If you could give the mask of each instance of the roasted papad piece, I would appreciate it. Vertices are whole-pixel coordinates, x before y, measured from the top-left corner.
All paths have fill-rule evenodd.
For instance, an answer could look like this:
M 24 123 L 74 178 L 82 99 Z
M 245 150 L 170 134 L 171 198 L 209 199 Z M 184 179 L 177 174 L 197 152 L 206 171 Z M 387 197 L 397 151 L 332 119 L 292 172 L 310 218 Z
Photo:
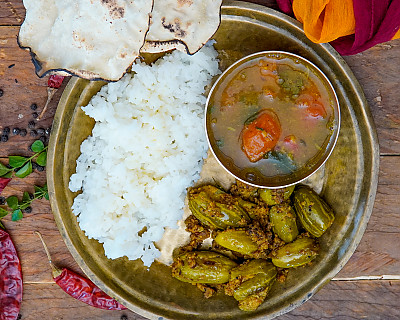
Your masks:
M 185 49 L 188 53 L 192 54 L 199 50 L 213 35 L 220 25 L 220 9 L 222 0 L 154 0 L 150 28 L 146 36 L 146 43 L 140 52 L 161 52 L 174 49 L 182 50 Z M 185 44 L 185 48 L 182 44 Z
M 36 69 L 37 75 L 41 77 L 51 72 L 62 71 L 91 80 L 101 79 L 114 81 L 120 79 L 139 54 L 149 25 L 149 14 L 152 10 L 153 0 L 136 0 L 132 1 L 112 0 L 23 0 L 26 11 L 25 20 L 21 27 L 18 39 L 20 46 L 30 50 Z

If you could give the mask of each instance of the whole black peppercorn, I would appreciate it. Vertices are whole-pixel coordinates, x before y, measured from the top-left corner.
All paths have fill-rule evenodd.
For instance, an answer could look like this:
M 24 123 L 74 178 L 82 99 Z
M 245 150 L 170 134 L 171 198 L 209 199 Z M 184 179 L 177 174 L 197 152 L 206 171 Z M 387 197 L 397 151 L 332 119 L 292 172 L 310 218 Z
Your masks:
M 33 105 L 32 103 L 30 107 L 32 111 L 35 111 L 38 107 L 36 103 L 33 103 Z
M 4 92 L 1 88 L 0 90 L 0 97 L 2 97 L 4 93 Z
M 3 135 L 8 135 L 10 132 L 10 128 L 9 127 L 5 127 L 3 130 Z
M 35 120 L 36 119 L 38 118 L 38 113 L 34 112 L 33 111 L 32 116 Z
M 12 133 L 13 135 L 17 135 L 20 134 L 21 131 L 20 128 L 16 127 L 14 129 L 13 127 Z
M 45 133 L 45 129 L 43 128 L 38 128 L 37 131 L 39 135 L 44 135 Z
M 42 136 L 38 139 L 41 141 L 45 144 L 47 139 L 46 136 Z
M 122 315 L 120 318 L 120 320 L 128 320 L 128 317 L 126 315 Z
M 37 171 L 41 172 L 44 171 L 44 167 L 39 165 L 37 165 Z
M 28 207 L 23 210 L 25 213 L 31 213 L 32 211 L 32 207 Z
M 35 170 L 38 168 L 38 164 L 36 162 L 32 162 L 32 169 Z
M 5 197 L 0 197 L 0 205 L 4 205 L 6 202 L 6 201 Z
M 31 193 L 29 193 L 29 196 L 32 201 L 34 199 L 34 195 Z
M 45 131 L 45 133 L 46 135 L 50 135 L 51 131 L 51 128 L 47 128 Z
M 3 134 L 1 137 L 1 141 L 3 142 L 7 142 L 8 140 L 8 136 Z
M 28 124 L 28 128 L 31 129 L 33 129 L 35 126 L 36 125 L 34 121 L 30 121 Z
M 36 137 L 38 135 L 36 130 L 32 130 L 31 129 L 30 134 L 32 137 Z
M 21 129 L 20 134 L 19 132 L 20 136 L 22 136 L 23 137 L 27 135 L 27 130 L 25 129 Z

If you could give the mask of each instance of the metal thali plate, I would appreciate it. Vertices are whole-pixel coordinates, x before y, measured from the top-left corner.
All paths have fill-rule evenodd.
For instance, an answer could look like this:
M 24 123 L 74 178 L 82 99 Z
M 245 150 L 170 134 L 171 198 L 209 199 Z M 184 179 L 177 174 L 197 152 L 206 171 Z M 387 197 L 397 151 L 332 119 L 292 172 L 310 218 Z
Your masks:
M 196 287 L 173 279 L 167 266 L 155 262 L 148 270 L 140 261 L 129 261 L 126 257 L 113 260 L 106 259 L 101 243 L 88 239 L 80 229 L 71 207 L 75 194 L 68 190 L 69 177 L 75 172 L 76 160 L 80 153 L 80 143 L 91 134 L 94 122 L 77 107 L 87 104 L 92 96 L 100 89 L 104 82 L 92 82 L 76 78 L 70 80 L 59 103 L 55 117 L 49 147 L 47 174 L 51 204 L 55 219 L 64 241 L 79 265 L 89 278 L 107 293 L 135 312 L 151 319 L 266 319 L 285 313 L 302 304 L 332 278 L 346 263 L 360 242 L 370 216 L 376 191 L 379 160 L 379 155 L 376 132 L 368 106 L 361 88 L 352 72 L 339 54 L 329 45 L 314 44 L 305 36 L 299 23 L 293 19 L 274 10 L 257 5 L 238 1 L 228 1 L 223 3 L 221 25 L 214 37 L 221 62 L 220 66 L 222 70 L 243 56 L 259 51 L 278 50 L 295 53 L 309 60 L 322 70 L 335 88 L 340 104 L 342 119 L 340 134 L 335 149 L 325 166 L 322 195 L 334 209 L 336 214 L 335 224 L 320 238 L 321 252 L 313 265 L 290 270 L 287 282 L 274 284 L 266 301 L 255 312 L 242 312 L 233 298 L 219 294 L 206 301 Z

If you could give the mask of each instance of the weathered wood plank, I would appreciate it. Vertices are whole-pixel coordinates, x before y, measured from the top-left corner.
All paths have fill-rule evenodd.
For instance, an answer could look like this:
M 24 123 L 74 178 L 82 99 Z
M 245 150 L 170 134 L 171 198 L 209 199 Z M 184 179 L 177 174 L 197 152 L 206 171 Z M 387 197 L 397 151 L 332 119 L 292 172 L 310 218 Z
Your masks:
M 8 142 L 0 142 L 0 157 L 12 154 L 27 154 L 27 141 L 33 141 L 34 139 L 30 134 L 30 130 L 28 127 L 28 122 L 34 119 L 32 115 L 31 104 L 36 103 L 39 108 L 35 111 L 40 113 L 47 99 L 47 78 L 40 79 L 35 75 L 33 65 L 30 60 L 30 56 L 28 52 L 18 48 L 16 37 L 18 31 L 18 27 L 0 27 L 0 89 L 3 90 L 3 94 L 0 98 L 0 132 L 5 127 L 10 127 L 11 129 L 15 127 L 24 128 L 28 130 L 27 136 L 23 137 L 10 134 Z M 56 94 L 43 118 L 36 125 L 35 129 L 40 128 L 46 128 L 50 127 L 53 119 L 57 103 L 62 93 L 61 88 Z
M 400 70 L 400 39 L 383 44 L 378 45 L 366 51 L 353 56 L 344 57 L 355 74 L 363 89 L 372 112 L 377 129 L 380 146 L 380 152 L 384 154 L 400 154 L 400 121 L 399 108 L 400 92 L 398 89 Z
M 287 314 L 276 318 L 280 320 L 301 319 L 331 319 L 342 320 L 367 318 L 368 319 L 398 319 L 400 315 L 398 304 L 400 297 L 400 281 L 354 281 L 350 282 L 336 281 L 328 284 L 303 305 Z M 144 318 L 130 311 L 106 311 L 93 308 L 75 300 L 68 296 L 54 284 L 25 284 L 24 291 L 24 298 L 21 310 L 22 319 L 27 320 L 44 319 L 42 320 L 75 319 L 95 320 L 100 319 L 123 319 L 124 314 L 130 320 L 143 320 Z
M 10 25 L 16 26 L 20 25 L 24 19 L 25 13 L 25 9 L 23 5 L 22 0 L 2 0 L 0 3 L 0 26 L 12 26 Z
M 372 275 L 395 274 L 400 275 L 400 252 L 399 248 L 400 238 L 400 196 L 400 172 L 398 169 L 400 165 L 400 157 L 394 156 L 388 157 L 381 157 L 378 188 L 373 211 L 365 233 L 359 246 L 347 264 L 338 275 L 338 277 L 353 277 L 357 274 Z
M 130 312 L 111 312 L 92 308 L 70 298 L 51 282 L 51 275 L 43 249 L 33 231 L 38 230 L 42 232 L 49 246 L 55 263 L 62 267 L 67 267 L 79 272 L 80 270 L 65 246 L 57 229 L 48 202 L 41 200 L 33 204 L 33 212 L 29 214 L 20 222 L 11 222 L 6 218 L 5 223 L 15 242 L 22 262 L 25 285 L 24 298 L 21 312 L 24 319 L 119 319 L 124 314 L 130 319 L 138 320 L 143 318 Z M 381 157 L 380 180 L 374 210 L 366 232 L 357 250 L 338 277 L 353 277 L 369 275 L 400 274 L 400 253 L 397 245 L 400 241 L 400 178 L 399 167 L 400 157 Z M 397 109 L 400 94 L 397 88 L 400 71 L 400 39 L 377 46 L 363 53 L 346 58 L 364 90 L 375 120 L 380 141 L 380 149 L 383 154 L 400 154 L 400 120 Z M 399 281 L 359 281 L 355 282 L 331 282 L 305 305 L 278 319 L 306 319 L 323 318 L 346 319 L 352 318 L 387 319 L 396 319 L 400 317 L 399 309 L 396 303 L 399 299 L 400 286 Z M 15 27 L 0 27 L 0 88 L 5 91 L 0 100 L 0 130 L 6 126 L 27 127 L 27 122 L 33 119 L 29 105 L 35 101 L 41 110 L 46 99 L 46 79 L 36 78 L 28 53 L 19 49 L 16 40 L 19 28 Z M 24 18 L 24 9 L 21 0 L 2 0 L 0 4 L 0 26 L 12 25 L 18 26 Z M 2 195 L 21 194 L 23 190 L 32 191 L 32 184 L 44 185 L 46 174 L 34 172 L 29 178 L 13 180 Z M 24 137 L 11 137 L 8 143 L 0 143 L 0 158 L 12 154 L 30 154 L 27 148 L 34 138 L 29 136 Z M 58 99 L 61 94 L 61 89 L 50 106 L 48 113 L 38 126 L 46 128 L 51 125 Z M 274 0 L 251 0 L 253 2 L 277 7 Z
M 400 101 L 400 92 L 397 87 L 400 71 L 400 39 L 375 47 L 357 55 L 351 56 L 345 58 L 355 74 L 364 90 L 375 121 L 380 142 L 380 151 L 384 154 L 400 154 L 400 120 L 398 110 L 398 101 Z M 26 127 L 31 118 L 31 111 L 29 107 L 33 102 L 37 103 L 41 110 L 46 100 L 46 79 L 38 79 L 34 73 L 33 67 L 28 53 L 18 48 L 16 41 L 16 36 L 18 32 L 18 27 L 3 27 L 0 36 L 0 86 L 4 91 L 4 95 L 0 99 L 0 127 L 12 124 L 17 126 Z M 39 125 L 45 127 L 50 125 L 55 111 L 56 104 L 61 94 L 60 89 L 50 107 L 49 111 Z M 10 148 L 1 148 L 1 152 L 7 152 Z M 18 142 L 14 147 L 18 147 L 19 138 L 14 139 Z M 386 62 L 390 60 L 390 66 Z M 8 67 L 15 64 L 12 68 Z
M 399 254 L 391 243 L 398 243 L 399 235 L 397 228 L 400 224 L 399 219 L 399 175 L 398 171 L 399 161 L 397 157 L 382 158 L 379 189 L 375 205 L 375 209 L 363 241 L 355 254 L 340 274 L 340 276 L 359 276 L 361 271 L 366 275 L 372 275 L 400 273 L 399 262 Z M 17 48 L 15 41 L 15 36 L 18 28 L 12 27 L 1 27 L 0 38 L 3 44 L 0 53 L 6 58 L 0 61 L 0 86 L 4 91 L 4 95 L 0 99 L 0 129 L 6 126 L 26 126 L 28 121 L 32 119 L 31 115 L 30 104 L 35 101 L 41 107 L 46 99 L 46 81 L 35 76 L 27 53 Z M 52 235 L 56 237 L 58 233 L 53 222 L 48 204 L 43 204 L 44 208 L 35 203 L 33 214 L 26 214 L 26 218 L 22 221 L 14 224 L 8 224 L 14 234 L 22 233 L 26 237 L 33 231 L 32 227 L 46 227 Z M 10 136 L 10 140 L 6 143 L 0 143 L 0 156 L 21 154 L 25 155 L 30 154 L 27 148 L 35 138 L 29 137 Z M 5 195 L 13 194 L 22 195 L 22 190 L 32 191 L 32 184 L 44 185 L 45 181 L 45 176 L 36 172 L 26 179 L 14 179 L 6 190 Z M 52 120 L 58 98 L 56 95 L 45 118 L 39 126 L 47 127 Z M 47 278 L 46 269 L 42 266 L 42 273 L 35 271 L 26 275 L 34 275 L 34 280 Z M 28 250 L 25 261 L 35 261 L 35 257 Z M 62 251 L 62 241 L 56 249 L 56 254 L 60 249 L 62 258 L 66 253 Z M 374 104 L 370 105 L 379 112 L 384 112 L 386 107 L 378 108 Z M 15 83 L 16 77 L 27 80 Z M 24 248 L 21 248 L 21 253 L 25 258 Z M 361 78 L 361 82 L 368 82 L 366 78 Z M 23 118 L 18 120 L 18 114 L 22 114 Z M 15 62 L 14 68 L 7 67 Z M 397 114 L 392 107 L 393 117 Z M 363 265 L 364 269 L 359 269 L 359 264 Z M 385 128 L 377 127 L 383 132 Z M 4 164 L 6 159 L 0 159 Z M 364 70 L 359 68 L 361 74 Z M 390 139 L 384 137 L 384 141 Z M 380 61 L 385 59 L 374 59 Z M 393 90 L 397 95 L 398 91 Z M 57 93 L 61 95 L 61 90 Z M 363 68 L 367 67 L 364 63 Z
M 400 281 L 353 281 L 349 282 L 333 281 L 328 284 L 306 303 L 287 314 L 277 318 L 278 320 L 305 319 L 303 320 L 326 319 L 344 320 L 355 319 L 399 319 L 400 315 L 400 310 L 398 306 L 398 302 L 400 297 Z
M 381 157 L 380 179 L 374 209 L 366 231 L 358 248 L 347 264 L 337 276 L 342 277 L 375 276 L 384 275 L 400 275 L 400 252 L 396 244 L 400 243 L 400 196 L 400 171 L 396 168 L 400 167 L 400 157 Z M 38 238 L 32 232 L 38 230 L 43 234 L 53 256 L 54 261 L 60 266 L 66 266 L 79 272 L 79 268 L 70 254 L 62 240 L 54 221 L 48 200 L 40 200 L 32 204 L 33 209 L 32 213 L 25 213 L 23 220 L 16 222 L 11 222 L 9 217 L 5 217 L 4 222 L 16 244 L 22 263 L 25 282 L 34 282 L 51 281 L 50 272 L 44 251 Z M 14 179 L 5 190 L 2 196 L 17 195 L 21 196 L 23 190 L 32 190 L 31 183 L 43 184 L 45 178 L 43 173 L 39 174 L 35 173 L 24 179 Z
M 87 305 L 72 298 L 64 292 L 55 284 L 24 284 L 23 300 L 20 312 L 23 320 L 35 320 L 39 319 L 46 320 L 65 320 L 74 319 L 97 320 L 103 319 L 112 320 L 118 320 L 122 319 L 127 320 L 143 320 L 146 319 L 128 310 L 126 311 L 111 311 L 98 309 Z

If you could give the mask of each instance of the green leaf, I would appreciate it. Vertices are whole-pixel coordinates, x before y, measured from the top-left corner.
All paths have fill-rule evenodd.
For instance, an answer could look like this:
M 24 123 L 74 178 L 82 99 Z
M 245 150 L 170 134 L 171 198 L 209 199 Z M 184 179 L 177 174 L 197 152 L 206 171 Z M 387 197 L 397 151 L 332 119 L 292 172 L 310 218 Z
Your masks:
M 19 207 L 22 211 L 23 210 L 30 206 L 32 204 L 29 202 L 24 202 L 20 204 Z
M 31 198 L 30 200 L 30 196 L 29 193 L 25 191 L 23 194 L 22 201 L 23 202 L 30 202 Z
M 14 168 L 19 168 L 23 166 L 28 160 L 28 158 L 21 156 L 9 156 L 9 165 Z
M 45 147 L 42 141 L 40 140 L 36 140 L 31 146 L 32 151 L 36 153 L 38 153 L 42 151 Z
M 4 217 L 9 214 L 9 211 L 6 210 L 2 208 L 0 208 L 0 219 Z
M 0 177 L 2 177 L 9 173 L 11 170 L 1 163 L 0 164 Z
M 37 156 L 36 163 L 41 166 L 46 166 L 47 156 L 47 152 L 46 151 L 42 152 L 38 157 Z
M 3 224 L 2 224 L 0 220 L 0 229 L 1 227 L 4 231 L 5 229 L 5 228 Z
M 22 210 L 18 209 L 16 211 L 15 209 L 12 213 L 12 221 L 17 221 L 23 218 L 23 215 Z
M 47 184 L 46 184 L 42 187 L 36 186 L 36 185 L 34 186 L 35 192 L 34 194 L 35 198 L 42 199 L 43 197 L 47 200 L 49 200 L 48 190 L 47 188 Z
M 283 169 L 286 169 L 289 173 L 293 172 L 297 169 L 297 165 L 296 164 L 292 159 L 289 154 L 283 152 L 272 150 L 274 151 L 270 151 L 264 155 L 264 158 L 273 160 L 277 161 L 278 165 Z
M 20 169 L 15 173 L 16 176 L 20 178 L 23 178 L 27 176 L 31 173 L 32 173 L 32 163 L 33 162 L 29 161 Z
M 5 178 L 12 178 L 12 171 L 9 172 L 1 177 Z
M 43 198 L 44 192 L 42 189 L 42 188 L 35 186 L 35 190 L 34 197 L 38 199 L 39 199 Z
M 14 210 L 18 209 L 18 198 L 15 196 L 11 196 L 6 199 L 7 204 L 10 208 Z
M 22 202 L 21 200 L 20 207 L 22 210 L 29 206 L 30 206 L 30 205 L 32 201 L 28 192 L 24 192 L 23 195 Z
M 22 200 L 20 204 L 19 203 L 19 207 L 22 211 L 23 210 L 30 206 L 32 201 L 28 192 L 25 191 L 23 194 Z

